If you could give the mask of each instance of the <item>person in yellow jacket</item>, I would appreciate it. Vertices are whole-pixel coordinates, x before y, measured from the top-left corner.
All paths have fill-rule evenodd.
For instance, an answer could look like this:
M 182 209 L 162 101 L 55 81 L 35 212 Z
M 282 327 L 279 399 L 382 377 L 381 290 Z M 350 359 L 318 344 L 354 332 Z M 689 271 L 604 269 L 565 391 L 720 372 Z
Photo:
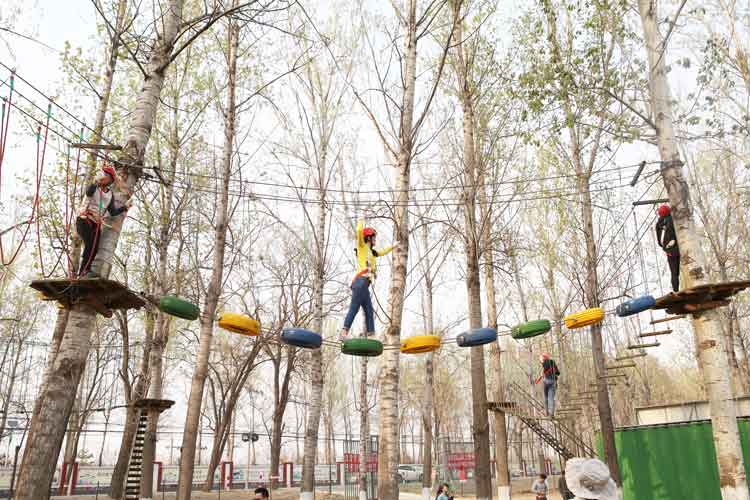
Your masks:
M 356 228 L 357 238 L 357 246 L 355 250 L 357 258 L 357 272 L 351 284 L 352 298 L 340 336 L 341 340 L 348 338 L 349 331 L 360 308 L 364 310 L 366 324 L 367 336 L 374 335 L 374 312 L 369 287 L 376 277 L 376 259 L 391 252 L 395 245 L 379 250 L 375 250 L 376 238 L 376 230 L 370 227 L 364 227 L 363 221 L 359 221 Z

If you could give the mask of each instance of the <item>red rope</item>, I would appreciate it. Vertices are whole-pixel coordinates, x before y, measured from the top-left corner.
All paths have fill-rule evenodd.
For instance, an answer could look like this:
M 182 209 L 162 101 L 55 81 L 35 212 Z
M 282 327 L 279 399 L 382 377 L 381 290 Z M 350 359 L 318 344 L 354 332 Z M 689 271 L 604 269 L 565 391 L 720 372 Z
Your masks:
M 37 236 L 39 236 L 39 222 L 37 214 L 39 207 L 39 193 L 42 182 L 42 175 L 44 171 L 44 157 L 47 150 L 47 136 L 49 132 L 49 122 L 50 114 L 47 112 L 47 122 L 45 126 L 44 137 L 44 141 L 40 148 L 40 140 L 42 132 L 42 127 L 37 128 L 36 155 L 36 183 L 34 197 L 34 202 L 31 206 L 31 215 L 29 215 L 29 219 L 20 242 L 10 259 L 6 261 L 2 246 L 2 238 L 0 238 L 0 258 L 5 266 L 11 265 L 16 259 L 21 251 L 28 235 L 35 218 L 37 218 Z M 42 274 L 44 274 L 44 269 L 41 254 L 41 239 L 38 247 L 40 252 L 39 259 L 42 265 Z

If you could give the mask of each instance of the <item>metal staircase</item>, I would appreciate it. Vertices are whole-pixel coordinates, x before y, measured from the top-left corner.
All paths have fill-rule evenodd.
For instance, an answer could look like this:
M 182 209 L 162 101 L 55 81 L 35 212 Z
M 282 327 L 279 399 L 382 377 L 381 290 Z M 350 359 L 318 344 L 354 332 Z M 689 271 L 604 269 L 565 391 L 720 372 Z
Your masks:
M 136 432 L 131 449 L 128 469 L 125 487 L 125 500 L 140 500 L 141 479 L 143 470 L 143 450 L 146 431 L 148 420 L 148 415 L 144 408 L 136 407 L 138 423 Z
M 577 434 L 562 424 L 559 420 L 546 417 L 545 406 L 514 381 L 506 389 L 506 396 L 509 401 L 487 403 L 490 411 L 502 411 L 519 419 L 562 457 L 566 460 L 575 457 L 595 457 L 595 452 L 591 447 L 579 438 Z

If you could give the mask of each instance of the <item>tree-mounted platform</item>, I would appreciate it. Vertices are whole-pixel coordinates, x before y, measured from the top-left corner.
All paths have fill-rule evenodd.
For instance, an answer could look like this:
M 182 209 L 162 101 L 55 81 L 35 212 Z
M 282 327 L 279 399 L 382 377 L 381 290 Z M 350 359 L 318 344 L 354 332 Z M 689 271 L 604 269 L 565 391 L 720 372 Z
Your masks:
M 679 315 L 697 313 L 729 305 L 729 298 L 750 287 L 750 280 L 738 281 L 702 285 L 671 293 L 656 299 L 656 304 L 652 309 L 665 309 L 668 314 Z
M 66 308 L 70 308 L 77 304 L 84 304 L 89 306 L 105 317 L 111 317 L 114 309 L 138 309 L 144 307 L 147 302 L 143 296 L 131 290 L 119 282 L 101 278 L 83 278 L 81 279 L 51 279 L 35 280 L 31 282 L 30 286 L 41 293 L 43 300 L 56 301 Z
M 134 408 L 141 408 L 145 410 L 158 410 L 160 413 L 168 409 L 174 405 L 174 401 L 170 400 L 156 399 L 138 399 L 134 404 Z
M 488 402 L 487 405 L 489 411 L 497 411 L 511 413 L 517 412 L 519 408 L 518 403 L 509 401 L 503 401 L 499 402 Z

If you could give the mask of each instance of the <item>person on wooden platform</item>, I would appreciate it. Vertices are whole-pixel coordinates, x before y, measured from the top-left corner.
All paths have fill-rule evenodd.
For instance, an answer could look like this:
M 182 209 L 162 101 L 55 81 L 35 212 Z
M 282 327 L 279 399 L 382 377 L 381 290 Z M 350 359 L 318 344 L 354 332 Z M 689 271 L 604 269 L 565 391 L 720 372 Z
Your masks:
M 680 253 L 670 207 L 666 204 L 661 206 L 657 209 L 658 219 L 655 228 L 658 243 L 666 254 L 671 275 L 671 281 L 673 292 L 679 291 Z
M 95 177 L 95 182 L 87 187 L 85 191 L 86 198 L 77 218 L 76 223 L 76 230 L 84 245 L 77 277 L 95 278 L 99 276 L 91 270 L 91 265 L 97 253 L 103 220 L 107 213 L 113 218 L 127 211 L 132 205 L 130 204 L 116 208 L 111 188 L 113 184 L 120 186 L 127 192 L 127 189 L 117 175 L 113 166 L 105 165 Z

